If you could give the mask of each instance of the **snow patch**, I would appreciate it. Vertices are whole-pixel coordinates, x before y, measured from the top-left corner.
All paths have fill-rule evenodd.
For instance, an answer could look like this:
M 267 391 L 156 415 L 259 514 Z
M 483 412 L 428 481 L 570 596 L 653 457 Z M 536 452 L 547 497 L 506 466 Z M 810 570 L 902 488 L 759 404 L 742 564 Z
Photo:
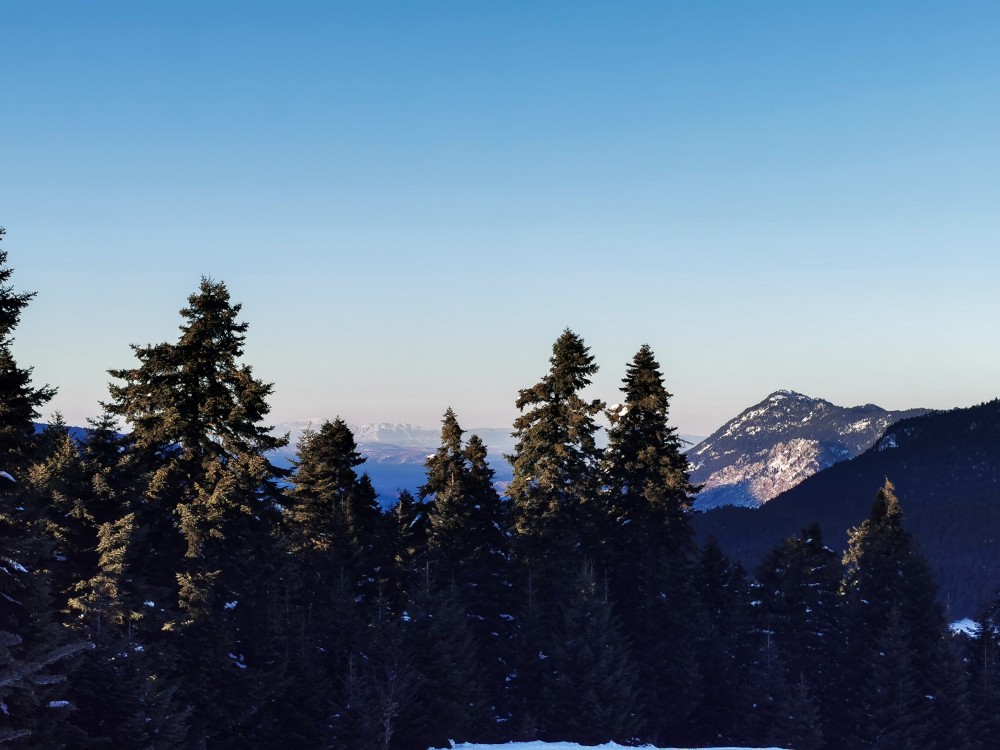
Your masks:
M 888 449 L 897 448 L 898 446 L 895 435 L 890 433 L 883 438 L 878 444 L 877 449 L 880 452 Z
M 964 619 L 953 622 L 948 626 L 952 633 L 959 634 L 959 633 L 973 637 L 977 637 L 979 633 L 980 629 L 979 625 L 973 620 L 969 618 L 964 618 Z

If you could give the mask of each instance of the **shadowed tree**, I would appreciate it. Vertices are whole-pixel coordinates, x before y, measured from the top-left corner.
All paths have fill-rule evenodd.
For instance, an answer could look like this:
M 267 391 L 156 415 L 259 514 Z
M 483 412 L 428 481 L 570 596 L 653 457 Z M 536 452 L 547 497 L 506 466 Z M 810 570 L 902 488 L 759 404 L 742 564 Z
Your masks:
M 831 741 L 882 747 L 940 747 L 938 738 L 948 738 L 944 745 L 951 748 L 971 748 L 964 686 L 957 674 L 946 624 L 933 577 L 911 534 L 904 528 L 902 508 L 891 483 L 887 481 L 877 494 L 869 519 L 850 532 L 848 548 L 844 556 L 845 573 L 842 587 L 845 600 L 845 661 L 833 692 L 843 718 L 834 713 L 830 725 Z M 866 677 L 859 686 L 854 677 L 857 671 L 849 665 L 866 665 Z M 847 737 L 836 734 L 846 728 Z
M 159 656 L 154 669 L 177 686 L 177 699 L 192 707 L 189 747 L 221 746 L 238 734 L 250 738 L 251 721 L 269 695 L 269 679 L 278 668 L 275 612 L 281 577 L 286 574 L 277 541 L 279 491 L 274 480 L 286 475 L 264 456 L 288 441 L 271 435 L 265 423 L 272 386 L 255 378 L 250 366 L 241 363 L 247 323 L 237 321 L 242 306 L 232 303 L 226 285 L 205 278 L 182 312 L 179 341 L 132 348 L 139 363 L 134 368 L 109 371 L 121 384 L 112 384 L 106 411 L 132 425 L 127 446 L 141 476 L 130 510 L 136 516 L 128 557 L 137 582 L 155 615 L 140 621 L 141 639 Z
M 696 489 L 689 481 L 687 461 L 675 429 L 668 424 L 670 394 L 665 390 L 662 374 L 650 348 L 644 344 L 627 367 L 622 389 L 626 400 L 606 410 L 610 425 L 603 463 L 603 478 L 607 517 L 600 556 L 609 579 L 609 594 L 641 659 L 640 666 L 644 703 L 657 708 L 650 724 L 651 736 L 682 738 L 697 704 L 700 680 L 694 651 L 689 646 L 698 636 L 703 613 L 694 586 L 695 547 L 689 517 L 691 500 Z
M 49 700 L 62 698 L 64 675 L 56 672 L 53 666 L 87 647 L 84 641 L 69 642 L 58 627 L 50 571 L 55 558 L 55 542 L 47 532 L 44 510 L 31 504 L 28 483 L 29 469 L 37 456 L 34 423 L 40 408 L 54 396 L 53 388 L 32 386 L 30 368 L 19 368 L 11 350 L 13 332 L 34 293 L 16 293 L 8 282 L 14 270 L 7 266 L 7 251 L 0 251 L 0 644 L 0 743 L 29 736 L 34 746 L 51 746 L 51 731 L 60 719 L 47 705 Z M 0 241 L 6 232 L 0 227 Z

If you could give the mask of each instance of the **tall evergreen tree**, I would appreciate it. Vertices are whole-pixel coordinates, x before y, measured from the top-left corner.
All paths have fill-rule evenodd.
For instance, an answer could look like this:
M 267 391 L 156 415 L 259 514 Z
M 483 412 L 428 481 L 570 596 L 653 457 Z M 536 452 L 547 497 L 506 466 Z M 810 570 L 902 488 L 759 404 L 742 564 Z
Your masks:
M 769 633 L 783 658 L 786 682 L 794 688 L 790 697 L 818 696 L 837 680 L 841 672 L 853 670 L 843 659 L 842 598 L 839 591 L 842 571 L 839 556 L 824 545 L 821 529 L 816 523 L 804 528 L 799 536 L 788 538 L 765 557 L 758 569 L 756 594 L 760 603 L 755 609 L 757 628 Z M 824 726 L 834 719 L 827 710 L 829 702 L 823 701 L 814 707 L 821 713 L 816 728 L 821 736 Z
M 428 527 L 427 532 L 428 553 L 434 579 L 442 585 L 455 587 L 460 597 L 476 616 L 486 615 L 482 608 L 493 611 L 502 597 L 507 549 L 503 505 L 493 485 L 494 472 L 487 463 L 486 446 L 474 434 L 464 447 L 461 440 L 463 432 L 453 411 L 449 407 L 443 421 L 441 448 L 427 462 L 427 481 L 420 489 L 421 498 L 427 500 Z
M 595 418 L 604 405 L 600 400 L 584 400 L 580 393 L 591 381 L 598 368 L 582 339 L 567 328 L 554 343 L 549 372 L 533 387 L 521 390 L 515 406 L 522 412 L 514 423 L 515 450 L 508 458 L 512 465 L 513 475 L 508 490 L 515 555 L 528 572 L 532 597 L 544 608 L 564 600 L 582 557 L 595 554 L 595 529 L 599 516 L 598 496 L 600 452 L 594 440 L 598 429 Z
M 132 347 L 139 362 L 135 368 L 109 371 L 122 384 L 111 384 L 107 412 L 132 424 L 128 447 L 142 474 L 141 495 L 133 500 L 137 528 L 129 554 L 143 592 L 163 616 L 148 618 L 142 636 L 160 656 L 158 670 L 176 681 L 178 698 L 192 707 L 190 746 L 194 748 L 225 744 L 227 736 L 244 733 L 267 695 L 268 676 L 276 669 L 276 639 L 272 630 L 282 559 L 277 547 L 278 502 L 280 495 L 274 480 L 285 475 L 264 454 L 287 443 L 263 424 L 272 387 L 254 377 L 251 366 L 241 363 L 248 324 L 237 320 L 242 306 L 232 303 L 226 286 L 205 278 L 180 315 L 184 318 L 178 342 Z
M 299 559 L 307 579 L 306 591 L 323 584 L 330 573 L 346 584 L 351 598 L 359 597 L 363 603 L 374 604 L 378 598 L 387 556 L 383 515 L 374 490 L 366 474 L 359 475 L 357 470 L 366 460 L 358 451 L 355 439 L 346 422 L 339 418 L 323 423 L 318 431 L 306 433 L 301 439 L 287 503 L 286 517 L 293 551 Z
M 408 656 L 407 662 L 418 672 L 421 688 L 408 708 L 400 717 L 399 747 L 445 746 L 449 740 L 480 740 L 490 731 L 492 715 L 491 706 L 485 684 L 486 674 L 481 665 L 479 649 L 470 618 L 461 601 L 453 590 L 425 585 L 410 597 L 403 635 L 403 647 Z
M 901 504 L 888 480 L 878 493 L 869 518 L 850 533 L 844 575 L 846 655 L 850 663 L 868 665 L 872 671 L 860 692 L 856 684 L 841 682 L 835 691 L 847 717 L 840 723 L 834 715 L 830 730 L 848 727 L 854 734 L 841 739 L 857 743 L 872 742 L 881 747 L 912 747 L 915 736 L 924 747 L 937 747 L 937 738 L 950 737 L 948 747 L 968 747 L 969 726 L 954 726 L 963 714 L 964 689 L 953 671 L 956 665 L 949 652 L 951 645 L 933 577 L 911 534 L 904 528 Z M 876 726 L 870 722 L 883 709 L 892 713 Z M 886 722 L 900 729 L 887 735 Z
M 584 744 L 597 744 L 613 740 L 625 742 L 635 739 L 643 729 L 637 684 L 639 675 L 631 656 L 630 647 L 595 576 L 593 566 L 587 562 L 575 580 L 575 589 L 564 611 L 561 624 L 548 634 L 549 644 L 542 664 L 541 703 L 545 708 L 541 721 L 543 736 L 556 740 L 569 737 Z
M 704 613 L 702 628 L 695 641 L 702 684 L 697 695 L 700 699 L 694 715 L 694 728 L 700 735 L 697 741 L 707 744 L 720 744 L 733 738 L 733 730 L 739 718 L 736 714 L 742 681 L 753 656 L 755 645 L 746 637 L 750 627 L 749 581 L 741 565 L 729 561 L 715 540 L 710 538 L 701 550 L 695 573 L 695 583 Z
M 375 711 L 368 699 L 369 673 L 366 651 L 371 627 L 380 627 L 389 557 L 384 520 L 368 477 L 357 472 L 366 460 L 358 451 L 355 438 L 346 422 L 338 418 L 305 433 L 299 441 L 294 473 L 284 502 L 288 544 L 296 564 L 294 583 L 289 586 L 291 603 L 287 627 L 294 655 L 288 700 L 281 706 L 285 724 L 300 734 L 301 741 L 309 745 L 336 738 L 348 745 L 352 742 L 374 742 L 374 725 L 363 722 L 364 711 Z M 316 685 L 331 685 L 329 691 L 317 691 Z M 351 717 L 362 723 L 354 727 Z M 330 718 L 339 713 L 337 722 Z
M 786 679 L 787 670 L 779 648 L 771 632 L 755 633 L 762 637 L 761 645 L 753 652 L 741 685 L 735 741 L 748 744 L 793 748 L 797 750 L 819 750 L 822 746 L 821 721 L 817 705 L 805 681 L 801 679 L 793 684 Z
M 494 486 L 494 473 L 487 461 L 487 448 L 476 434 L 463 445 L 461 428 L 453 411 L 449 407 L 442 422 L 441 447 L 427 460 L 427 481 L 420 489 L 420 496 L 426 500 L 428 582 L 438 593 L 446 592 L 465 613 L 476 647 L 476 657 L 484 684 L 494 686 L 493 704 L 500 713 L 504 698 L 499 688 L 505 684 L 512 626 L 509 564 L 509 543 L 503 504 Z
M 601 557 L 610 577 L 610 594 L 628 627 L 628 634 L 642 657 L 641 670 L 646 703 L 658 707 L 650 728 L 653 735 L 679 739 L 691 718 L 699 697 L 700 678 L 694 652 L 688 646 L 700 633 L 702 612 L 694 586 L 695 549 L 689 517 L 691 499 L 696 489 L 689 481 L 688 466 L 675 429 L 668 424 L 670 394 L 665 390 L 662 374 L 650 348 L 644 344 L 628 366 L 622 389 L 626 400 L 606 411 L 610 423 L 608 448 L 604 451 L 603 476 L 608 520 Z
M 43 747 L 51 735 L 46 735 L 56 716 L 47 707 L 49 699 L 63 699 L 52 686 L 64 680 L 64 674 L 56 673 L 54 665 L 85 648 L 84 641 L 68 641 L 57 625 L 51 575 L 56 543 L 47 532 L 44 514 L 29 502 L 28 471 L 37 457 L 34 422 L 39 417 L 39 409 L 54 396 L 53 388 L 32 386 L 30 368 L 20 368 L 12 353 L 13 332 L 34 293 L 16 293 L 8 282 L 13 271 L 7 264 L 7 251 L 0 251 L 0 473 L 0 563 L 0 708 L 0 743 L 32 735 L 32 743 Z M 6 231 L 0 227 L 0 241 Z
M 35 387 L 32 383 L 32 368 L 23 368 L 18 365 L 12 353 L 13 333 L 19 322 L 24 309 L 34 297 L 35 293 L 17 293 L 9 282 L 14 270 L 7 265 L 7 252 L 0 249 L 0 393 L 4 397 L 0 403 L 0 470 L 23 479 L 25 471 L 34 458 L 32 447 L 35 442 L 34 422 L 40 415 L 39 411 L 55 394 L 55 389 L 48 386 Z M 5 230 L 0 226 L 0 240 L 4 238 Z
M 668 424 L 670 395 L 666 390 L 658 363 L 648 345 L 643 345 L 629 364 L 623 382 L 624 403 L 615 405 L 606 412 L 611 426 L 608 432 L 608 446 L 604 455 L 604 480 L 607 490 L 609 510 L 616 528 L 646 546 L 654 546 L 674 556 L 688 557 L 693 554 L 692 535 L 689 520 L 690 505 L 698 488 L 690 483 L 688 464 L 675 428 Z M 630 525 L 641 531 L 626 529 Z

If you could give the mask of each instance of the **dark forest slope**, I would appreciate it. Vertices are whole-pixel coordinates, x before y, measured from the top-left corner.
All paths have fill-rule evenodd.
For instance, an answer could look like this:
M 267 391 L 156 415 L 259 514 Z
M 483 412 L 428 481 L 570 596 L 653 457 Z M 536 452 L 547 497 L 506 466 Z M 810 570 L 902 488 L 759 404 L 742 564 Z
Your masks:
M 875 445 L 857 458 L 834 465 L 785 492 L 759 509 L 721 508 L 696 516 L 695 525 L 702 540 L 714 536 L 728 553 L 752 569 L 768 550 L 812 521 L 820 522 L 827 545 L 839 551 L 846 545 L 846 530 L 859 524 L 867 516 L 876 493 L 887 478 L 893 483 L 902 502 L 908 528 L 915 534 L 941 585 L 941 596 L 953 617 L 971 615 L 1000 584 L 1000 402 L 994 402 L 906 419 L 892 425 Z

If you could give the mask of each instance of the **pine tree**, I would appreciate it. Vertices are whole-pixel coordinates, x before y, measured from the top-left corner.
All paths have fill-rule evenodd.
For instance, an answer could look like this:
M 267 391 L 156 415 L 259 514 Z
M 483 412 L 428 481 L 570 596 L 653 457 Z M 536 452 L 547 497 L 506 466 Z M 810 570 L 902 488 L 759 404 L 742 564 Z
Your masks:
M 756 646 L 747 637 L 750 627 L 749 581 L 740 563 L 731 564 L 715 540 L 710 538 L 700 552 L 695 574 L 698 598 L 704 611 L 701 630 L 694 641 L 702 684 L 689 687 L 699 699 L 693 718 L 694 731 L 700 734 L 696 741 L 706 744 L 720 744 L 733 738 L 733 728 L 739 721 L 735 711 L 739 701 L 739 689 Z
M 290 604 L 286 627 L 294 656 L 285 699 L 279 708 L 289 731 L 299 732 L 305 745 L 338 739 L 348 746 L 355 742 L 375 746 L 374 724 L 364 719 L 364 711 L 374 712 L 366 653 L 371 629 L 380 627 L 389 554 L 383 517 L 367 475 L 358 476 L 358 469 L 366 460 L 358 451 L 356 441 L 346 422 L 338 418 L 304 434 L 300 440 L 291 485 L 285 497 L 285 519 L 289 547 L 297 569 L 289 589 Z M 331 685 L 331 690 L 317 691 L 317 685 Z
M 385 532 L 382 513 L 367 475 L 358 476 L 357 469 L 366 459 L 358 453 L 353 433 L 344 421 L 338 418 L 332 422 L 326 421 L 317 432 L 307 432 L 300 441 L 291 490 L 287 498 L 286 518 L 293 552 L 299 559 L 308 583 L 305 591 L 324 584 L 325 578 L 331 573 L 347 585 L 351 597 L 360 597 L 363 603 L 375 605 L 387 563 Z
M 608 432 L 608 446 L 604 455 L 604 481 L 607 489 L 608 507 L 615 529 L 629 540 L 637 540 L 646 547 L 655 547 L 654 554 L 662 551 L 683 558 L 693 555 L 692 532 L 689 519 L 691 501 L 698 488 L 690 483 L 687 464 L 676 429 L 668 424 L 670 394 L 665 389 L 659 366 L 649 346 L 643 345 L 628 366 L 622 389 L 626 400 L 609 408 L 607 415 L 611 426 Z
M 393 513 L 393 541 L 395 572 L 391 577 L 395 585 L 394 597 L 398 600 L 403 600 L 429 576 L 428 547 L 429 520 L 428 514 L 431 504 L 418 501 L 408 489 L 402 489 L 399 493 Z
M 792 684 L 786 679 L 787 669 L 779 647 L 769 630 L 753 634 L 762 638 L 760 646 L 753 654 L 743 677 L 738 705 L 735 740 L 741 743 L 808 750 L 818 750 L 822 745 L 821 721 L 818 708 L 804 679 Z
M 79 446 L 62 421 L 59 415 L 43 432 L 41 442 L 45 445 L 44 456 L 28 470 L 26 485 L 27 501 L 38 515 L 46 535 L 53 543 L 51 570 L 51 579 L 56 608 L 66 611 L 69 596 L 74 585 L 89 576 L 97 562 L 95 554 L 97 524 L 90 508 L 91 502 L 89 487 Z
M 427 482 L 420 489 L 421 499 L 427 500 L 427 535 L 428 555 L 433 579 L 440 585 L 454 588 L 473 617 L 484 617 L 489 620 L 489 627 L 495 627 L 496 608 L 504 597 L 507 543 L 502 502 L 493 485 L 494 474 L 487 462 L 486 446 L 474 434 L 464 447 L 461 441 L 462 431 L 452 410 L 448 409 L 443 420 L 442 443 L 436 454 L 427 460 Z
M 598 427 L 594 417 L 604 407 L 600 400 L 585 401 L 579 394 L 591 381 L 598 368 L 581 338 L 567 328 L 554 344 L 550 370 L 536 386 L 521 390 L 515 406 L 522 412 L 514 422 L 516 446 L 509 458 L 514 473 L 508 489 L 515 555 L 528 572 L 535 601 L 544 610 L 565 599 L 578 566 L 585 555 L 593 556 L 596 545 L 594 537 L 600 510 L 598 504 L 600 452 L 594 440 Z
M 543 734 L 546 738 L 556 740 L 568 737 L 585 744 L 600 744 L 610 740 L 631 741 L 641 733 L 642 725 L 637 683 L 639 676 L 632 659 L 627 639 L 622 633 L 604 593 L 599 588 L 592 565 L 587 564 L 577 576 L 574 593 L 564 611 L 561 625 L 549 635 L 550 645 L 543 664 L 542 700 L 545 710 L 541 718 Z
M 884 747 L 935 746 L 937 737 L 952 736 L 952 747 L 966 747 L 969 727 L 953 725 L 961 715 L 964 692 L 959 679 L 949 672 L 956 666 L 949 653 L 948 631 L 933 577 L 911 534 L 904 528 L 902 508 L 891 484 L 887 481 L 878 493 L 869 518 L 850 533 L 842 589 L 845 597 L 846 657 L 850 663 L 872 665 L 873 671 L 860 691 L 853 684 L 842 682 L 833 691 L 849 720 L 838 722 L 835 713 L 830 727 L 853 727 L 852 742 L 877 742 Z M 871 724 L 872 717 L 882 716 L 880 725 Z
M 445 746 L 449 740 L 480 740 L 489 729 L 492 716 L 478 647 L 469 616 L 458 597 L 451 590 L 426 585 L 411 597 L 402 629 L 407 660 L 419 674 L 420 689 L 411 706 L 400 717 L 399 738 L 403 747 Z
M 790 537 L 765 556 L 758 569 L 756 595 L 760 603 L 754 613 L 758 627 L 770 633 L 783 658 L 786 683 L 796 687 L 794 694 L 818 696 L 844 674 L 853 672 L 851 666 L 843 661 L 844 644 L 842 618 L 843 602 L 839 591 L 842 572 L 839 556 L 824 545 L 821 530 L 816 523 L 804 528 L 798 537 Z M 836 717 L 828 714 L 829 701 L 824 701 L 814 706 L 821 713 L 816 727 L 818 734 Z M 805 736 L 796 746 L 812 740 Z
M 504 703 L 502 692 L 506 677 L 513 618 L 509 569 L 509 545 L 503 503 L 494 486 L 494 473 L 487 461 L 487 449 L 479 437 L 473 434 L 463 446 L 461 428 L 453 411 L 449 407 L 442 421 L 441 447 L 427 461 L 427 482 L 419 489 L 426 511 L 426 580 L 435 594 L 450 597 L 464 611 L 476 648 L 476 657 L 484 685 L 491 685 L 493 706 L 497 707 Z
M 137 584 L 159 615 L 143 621 L 141 639 L 157 656 L 157 671 L 177 685 L 177 700 L 192 707 L 190 747 L 204 747 L 211 737 L 224 738 L 228 732 L 248 732 L 249 723 L 268 693 L 268 678 L 277 668 L 275 609 L 282 569 L 277 542 L 279 492 L 274 480 L 285 475 L 264 456 L 287 441 L 271 435 L 264 422 L 272 386 L 256 379 L 249 365 L 241 364 L 247 323 L 237 321 L 242 306 L 231 303 L 226 285 L 203 278 L 199 291 L 189 297 L 178 342 L 132 347 L 139 362 L 136 368 L 109 371 L 122 384 L 111 384 L 107 412 L 133 425 L 127 448 L 141 478 L 140 493 L 126 510 L 135 513 L 136 530 L 128 554 Z
M 693 585 L 695 547 L 689 517 L 691 500 L 696 489 L 689 481 L 687 462 L 675 429 L 668 424 L 670 394 L 665 390 L 662 374 L 650 348 L 644 344 L 629 365 L 623 382 L 624 404 L 615 404 L 606 412 L 611 425 L 603 460 L 607 521 L 601 558 L 609 575 L 611 597 L 628 626 L 628 634 L 642 657 L 641 670 L 646 704 L 658 707 L 650 728 L 654 735 L 679 739 L 697 704 L 700 679 L 693 651 L 687 647 L 699 634 L 701 611 Z
M 63 694 L 53 694 L 53 686 L 63 682 L 66 675 L 56 672 L 53 666 L 82 651 L 88 645 L 83 641 L 68 641 L 58 626 L 50 572 L 56 544 L 46 532 L 44 515 L 29 503 L 27 480 L 31 466 L 38 456 L 34 425 L 39 409 L 54 396 L 53 388 L 32 386 L 31 369 L 18 367 L 11 350 L 13 332 L 34 293 L 15 293 L 8 282 L 12 274 L 5 251 L 0 251 L 0 472 L 0 581 L 0 743 L 32 735 L 32 742 L 43 747 L 55 716 L 47 707 L 49 700 L 64 700 Z M 5 231 L 0 227 L 0 240 Z
M 34 387 L 31 382 L 32 368 L 22 368 L 17 365 L 11 350 L 13 339 L 12 335 L 19 322 L 23 310 L 34 297 L 36 293 L 16 293 L 8 283 L 14 271 L 7 264 L 7 252 L 0 249 L 0 393 L 3 397 L 0 403 L 0 470 L 23 480 L 26 470 L 34 458 L 35 431 L 34 422 L 40 415 L 39 409 L 50 401 L 56 390 L 48 386 Z M 0 241 L 6 231 L 0 226 Z

